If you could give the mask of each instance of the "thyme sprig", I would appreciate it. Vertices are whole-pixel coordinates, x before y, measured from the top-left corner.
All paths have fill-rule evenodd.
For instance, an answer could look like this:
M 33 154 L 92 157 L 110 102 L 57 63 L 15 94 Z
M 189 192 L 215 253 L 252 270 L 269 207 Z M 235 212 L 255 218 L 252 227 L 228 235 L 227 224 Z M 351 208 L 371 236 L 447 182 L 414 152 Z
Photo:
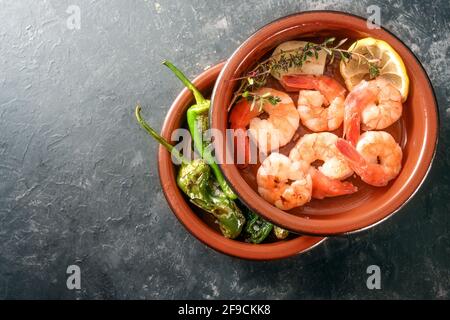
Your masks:
M 275 105 L 281 101 L 280 97 L 274 96 L 272 95 L 268 92 L 262 95 L 247 91 L 245 91 L 242 95 L 242 97 L 247 99 L 247 100 L 252 102 L 250 106 L 250 110 L 254 109 L 256 105 L 258 106 L 258 110 L 259 112 L 263 111 L 263 107 L 264 103 L 268 102 L 273 105 Z
M 251 97 L 253 106 L 259 102 L 261 106 L 265 99 L 274 104 L 274 97 L 270 96 L 261 97 L 252 92 L 265 85 L 272 71 L 282 71 L 287 72 L 289 68 L 296 67 L 300 68 L 310 58 L 319 59 L 319 52 L 323 50 L 330 58 L 328 63 L 332 64 L 335 58 L 339 58 L 346 63 L 353 59 L 357 59 L 358 63 L 367 63 L 371 80 L 378 76 L 380 72 L 378 64 L 380 59 L 371 59 L 362 54 L 341 48 L 343 44 L 347 41 L 347 38 L 340 40 L 337 45 L 333 45 L 336 39 L 335 37 L 329 37 L 319 44 L 307 42 L 303 48 L 299 48 L 288 50 L 282 50 L 278 53 L 257 64 L 252 70 L 248 72 L 245 76 L 233 79 L 234 80 L 241 80 L 240 84 L 233 97 L 228 109 L 230 109 L 239 98 L 243 97 L 248 99 Z

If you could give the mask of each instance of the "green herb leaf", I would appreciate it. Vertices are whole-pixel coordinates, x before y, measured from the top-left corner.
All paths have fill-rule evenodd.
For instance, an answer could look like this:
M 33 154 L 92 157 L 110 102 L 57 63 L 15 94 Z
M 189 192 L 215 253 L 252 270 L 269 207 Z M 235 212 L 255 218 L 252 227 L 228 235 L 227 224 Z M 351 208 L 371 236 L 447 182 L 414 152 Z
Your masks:
M 331 50 L 328 48 L 324 47 L 322 48 L 328 55 L 332 55 L 333 54 Z
M 267 98 L 269 102 L 273 105 L 275 105 L 280 102 L 281 102 L 281 99 L 279 97 L 275 96 L 271 96 Z
M 372 63 L 369 63 L 369 71 L 370 79 L 373 79 L 377 77 L 378 75 L 379 77 L 380 72 L 379 67 Z
M 341 40 L 335 47 L 335 49 L 336 49 L 342 46 L 348 39 L 349 38 L 345 38 Z
M 256 98 L 254 95 L 250 108 L 251 112 L 254 108 L 256 103 Z
M 264 99 L 259 99 L 259 110 L 258 108 L 259 112 L 262 112 L 263 111 Z
M 333 37 L 329 37 L 331 38 L 327 38 L 323 43 L 325 45 L 332 44 L 335 40 L 337 38 Z

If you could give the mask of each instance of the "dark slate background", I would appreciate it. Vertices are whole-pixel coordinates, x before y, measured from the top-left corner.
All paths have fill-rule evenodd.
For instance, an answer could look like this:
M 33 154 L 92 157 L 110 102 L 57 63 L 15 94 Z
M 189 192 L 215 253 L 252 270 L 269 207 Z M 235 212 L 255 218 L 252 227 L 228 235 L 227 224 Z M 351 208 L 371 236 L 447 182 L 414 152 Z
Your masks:
M 449 1 L 322 1 L 203 1 L 197 0 L 170 1 L 160 0 L 100 1 L 65 0 L 33 1 L 0 0 L 0 298 L 118 298 L 122 299 L 203 298 L 352 298 L 449 298 L 450 243 L 449 238 L 450 126 Z M 334 9 L 368 17 L 367 8 L 371 3 L 381 6 L 381 23 L 404 41 L 420 59 L 431 78 L 439 104 L 441 120 L 440 142 L 435 163 L 425 185 L 409 204 L 391 219 L 368 231 L 346 237 L 331 239 L 307 254 L 275 262 L 253 262 L 234 259 L 215 252 L 197 241 L 184 229 L 171 212 L 161 192 L 155 163 L 157 146 L 137 125 L 133 116 L 133 107 L 138 100 L 144 105 L 149 122 L 159 129 L 170 104 L 183 85 L 159 64 L 165 58 L 171 59 L 191 77 L 229 56 L 236 47 L 253 32 L 270 21 L 288 14 L 311 9 Z M 66 267 L 72 264 L 80 265 L 82 275 L 82 290 L 72 292 L 66 288 Z M 373 264 L 379 265 L 382 273 L 382 289 L 373 291 L 366 288 L 366 268 Z M 66 25 L 68 5 L 78 5 L 81 10 L 81 30 L 69 30 Z

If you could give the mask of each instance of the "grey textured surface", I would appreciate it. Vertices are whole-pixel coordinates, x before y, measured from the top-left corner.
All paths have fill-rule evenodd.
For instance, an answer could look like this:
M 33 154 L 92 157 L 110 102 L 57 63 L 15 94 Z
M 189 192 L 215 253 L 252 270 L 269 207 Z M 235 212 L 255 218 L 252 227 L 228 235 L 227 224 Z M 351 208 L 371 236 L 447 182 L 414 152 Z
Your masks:
M 450 162 L 449 17 L 450 9 L 449 0 L 435 1 L 431 4 L 421 1 L 194 1 L 105 1 L 59 0 L 37 1 L 0 0 L 0 298 L 367 298 L 449 298 L 450 260 L 449 218 Z M 168 107 L 182 86 L 159 62 L 167 57 L 192 76 L 230 55 L 238 45 L 259 27 L 286 14 L 313 9 L 333 9 L 368 16 L 367 5 L 378 4 L 381 8 L 382 24 L 402 39 L 420 59 L 431 78 L 439 104 L 441 117 L 440 143 L 435 164 L 423 188 L 407 206 L 391 219 L 369 231 L 347 237 L 332 239 L 307 254 L 280 261 L 258 263 L 229 258 L 206 247 L 191 236 L 171 213 L 161 192 L 155 161 L 156 146 L 136 124 L 132 113 L 135 102 L 139 101 L 146 107 L 149 122 L 159 129 Z M 66 267 L 71 264 L 80 265 L 82 274 L 82 290 L 70 292 L 66 287 Z M 382 272 L 382 290 L 371 291 L 366 288 L 366 267 L 373 264 L 379 265 Z M 71 31 L 66 25 L 68 5 L 79 5 L 81 12 L 81 29 Z

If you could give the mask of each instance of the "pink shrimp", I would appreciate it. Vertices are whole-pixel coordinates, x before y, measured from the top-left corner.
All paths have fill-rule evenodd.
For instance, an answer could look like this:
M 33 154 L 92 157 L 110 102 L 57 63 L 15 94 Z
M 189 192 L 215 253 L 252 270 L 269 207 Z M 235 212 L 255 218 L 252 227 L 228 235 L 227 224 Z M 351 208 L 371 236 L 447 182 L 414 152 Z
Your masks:
M 267 201 L 282 210 L 289 210 L 295 207 L 302 206 L 310 201 L 312 192 L 312 180 L 309 171 L 310 165 L 303 161 L 293 161 L 285 155 L 275 152 L 273 152 L 263 161 L 257 172 L 258 193 Z
M 309 172 L 311 176 L 312 180 L 312 197 L 316 199 L 322 199 L 326 197 L 334 197 L 344 195 L 352 194 L 358 191 L 358 188 L 350 182 L 346 181 L 341 181 L 337 179 L 333 179 L 328 177 L 314 167 L 310 167 Z
M 312 197 L 318 199 L 322 199 L 326 197 L 333 197 L 343 195 L 351 194 L 358 191 L 356 186 L 349 182 L 343 182 L 342 180 L 347 178 L 353 174 L 353 171 L 348 164 L 346 159 L 340 153 L 335 144 L 338 139 L 337 135 L 327 132 L 306 134 L 301 138 L 290 152 L 289 157 L 292 161 L 304 161 L 311 166 L 309 170 L 312 180 L 313 189 L 312 190 Z M 316 168 L 313 164 L 318 160 L 324 163 Z
M 250 144 L 249 137 L 255 142 L 262 153 L 268 153 L 289 143 L 294 135 L 299 125 L 299 116 L 294 104 L 289 95 L 283 92 L 270 88 L 263 87 L 253 93 L 259 96 L 270 95 L 278 98 L 280 100 L 274 104 L 265 100 L 262 105 L 262 110 L 257 107 L 251 108 L 251 104 L 245 99 L 240 100 L 234 107 L 231 112 L 229 120 L 231 129 L 235 129 L 235 143 L 237 151 L 245 151 L 245 163 L 238 166 L 245 167 L 251 159 Z M 245 133 L 247 126 L 249 130 L 250 137 L 245 136 L 245 140 L 237 138 L 237 137 L 243 129 Z M 265 120 L 257 117 L 264 111 L 268 116 Z M 236 152 L 236 156 L 240 153 Z
M 378 78 L 371 81 L 361 81 L 358 85 L 354 87 L 345 100 L 344 107 L 344 136 L 354 147 L 359 139 L 361 123 L 364 130 L 381 130 L 386 128 L 391 125 L 401 117 L 402 109 L 401 95 L 398 89 L 387 80 L 382 78 Z
M 236 165 L 240 168 L 245 168 L 250 162 L 251 155 L 249 141 L 249 137 L 245 135 L 244 139 L 239 138 L 239 134 L 245 134 L 248 126 L 251 120 L 263 112 L 257 108 L 251 108 L 250 102 L 246 99 L 242 99 L 237 102 L 230 114 L 229 120 L 230 124 L 230 128 L 234 130 L 235 152 L 235 156 L 243 152 L 245 156 L 244 163 Z
M 281 83 L 286 91 L 299 91 L 298 106 L 298 111 L 303 125 L 314 132 L 331 131 L 335 130 L 341 126 L 344 118 L 344 104 L 346 89 L 338 82 L 334 79 L 328 76 L 302 75 L 286 75 L 281 78 Z
M 336 145 L 338 149 L 347 159 L 350 165 L 356 174 L 360 176 L 362 181 L 374 186 L 386 186 L 390 180 L 394 179 L 399 173 L 401 169 L 402 154 L 402 150 L 391 135 L 383 131 L 366 131 L 360 138 L 355 148 L 351 143 L 342 139 L 338 139 Z

